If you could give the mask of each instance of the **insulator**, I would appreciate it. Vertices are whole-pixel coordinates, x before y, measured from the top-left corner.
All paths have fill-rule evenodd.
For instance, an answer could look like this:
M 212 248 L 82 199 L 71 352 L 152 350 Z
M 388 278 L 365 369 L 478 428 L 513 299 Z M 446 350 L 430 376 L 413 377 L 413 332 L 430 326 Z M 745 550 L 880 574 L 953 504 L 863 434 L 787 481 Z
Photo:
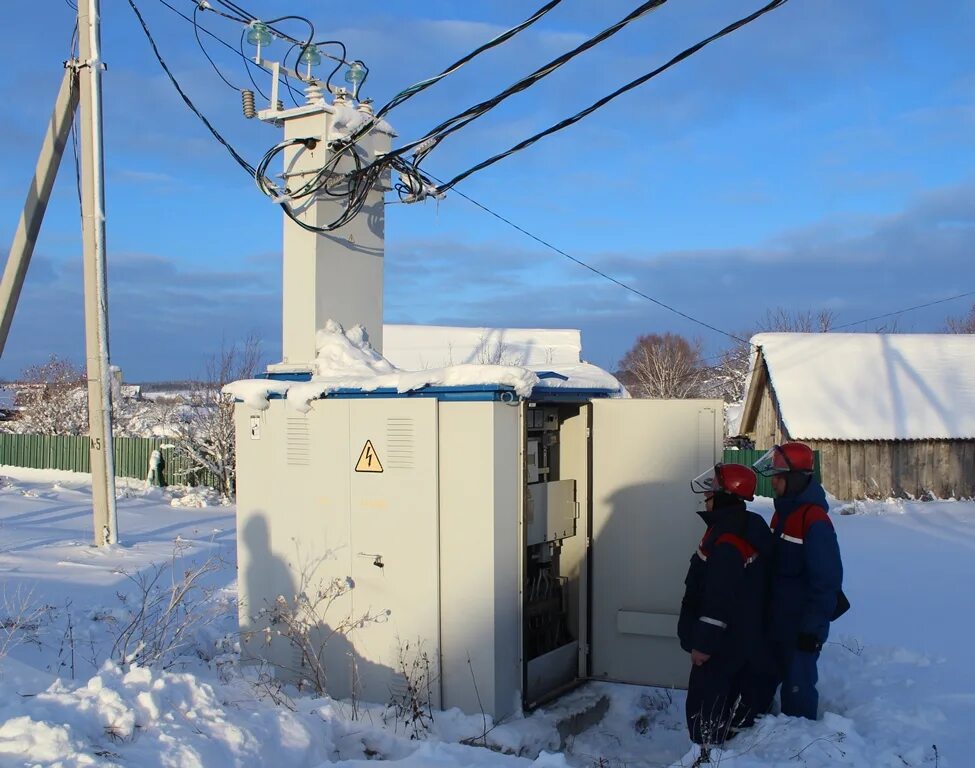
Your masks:
M 283 100 L 278 99 L 280 100 L 277 100 L 276 105 L 277 111 L 283 111 L 284 109 L 284 104 Z
M 322 87 L 316 84 L 306 85 L 305 92 L 306 99 L 308 104 L 317 104 L 323 102 L 323 92 Z
M 241 90 L 242 108 L 245 118 L 250 119 L 254 118 L 256 115 L 255 100 L 255 93 L 251 90 L 246 89 Z

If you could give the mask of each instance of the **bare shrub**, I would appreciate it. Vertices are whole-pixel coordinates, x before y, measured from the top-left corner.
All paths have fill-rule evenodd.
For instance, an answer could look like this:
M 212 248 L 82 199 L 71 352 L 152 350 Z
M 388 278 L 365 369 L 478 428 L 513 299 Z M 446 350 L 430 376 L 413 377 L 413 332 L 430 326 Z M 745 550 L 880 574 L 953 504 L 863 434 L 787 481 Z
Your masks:
M 39 603 L 34 597 L 33 590 L 19 586 L 9 593 L 5 587 L 0 603 L 0 658 L 4 657 L 17 646 L 28 644 L 42 646 L 41 637 L 44 625 L 51 619 L 53 607 Z
M 351 577 L 322 580 L 315 588 L 308 584 L 304 576 L 298 593 L 290 599 L 279 594 L 271 604 L 260 610 L 257 617 L 264 626 L 263 632 L 266 646 L 270 644 L 274 637 L 282 637 L 295 650 L 299 668 L 281 668 L 299 678 L 299 688 L 308 687 L 318 695 L 328 694 L 328 672 L 325 656 L 329 642 L 336 636 L 346 635 L 353 630 L 371 624 L 385 621 L 390 614 L 389 610 L 339 617 L 333 621 L 331 608 L 355 587 Z M 256 633 L 247 633 L 246 640 Z
M 125 575 L 136 588 L 134 597 L 118 592 L 117 596 L 129 616 L 118 623 L 117 633 L 110 655 L 123 665 L 156 666 L 165 669 L 172 667 L 183 653 L 192 646 L 195 633 L 217 618 L 211 602 L 214 589 L 204 584 L 206 576 L 219 570 L 224 564 L 215 556 L 208 557 L 203 563 L 184 570 L 180 573 L 177 569 L 177 560 L 183 553 L 187 545 L 177 540 L 171 562 L 156 565 L 146 572 Z M 170 581 L 166 584 L 163 577 L 170 573 Z
M 391 690 L 391 698 L 387 705 L 387 715 L 391 715 L 397 730 L 401 723 L 414 741 L 422 738 L 429 730 L 433 722 L 432 690 L 435 679 L 431 674 L 432 667 L 429 655 L 423 648 L 421 639 L 417 639 L 412 648 L 410 642 L 398 641 L 397 671 L 400 685 Z

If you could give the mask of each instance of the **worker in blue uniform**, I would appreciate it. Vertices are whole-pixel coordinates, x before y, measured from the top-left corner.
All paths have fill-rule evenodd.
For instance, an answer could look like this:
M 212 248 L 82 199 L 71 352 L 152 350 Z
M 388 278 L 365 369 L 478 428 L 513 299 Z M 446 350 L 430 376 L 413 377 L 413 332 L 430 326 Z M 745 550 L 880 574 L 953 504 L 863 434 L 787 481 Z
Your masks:
M 757 477 L 751 468 L 738 464 L 718 464 L 691 482 L 693 492 L 705 494 L 705 512 L 699 512 L 708 527 L 689 565 L 678 626 L 681 647 L 692 655 L 686 706 L 687 725 L 692 741 L 701 745 L 705 761 L 709 746 L 721 744 L 738 729 L 752 724 L 756 716 L 768 712 L 775 689 L 774 671 L 764 633 L 768 560 L 772 546 L 771 532 L 763 519 L 746 508 L 746 501 L 754 498 Z
M 829 622 L 849 607 L 841 590 L 843 570 L 836 534 L 829 516 L 825 491 L 813 475 L 814 459 L 812 450 L 803 443 L 789 442 L 774 447 L 753 465 L 757 472 L 770 477 L 775 495 L 772 528 L 774 539 L 774 564 L 770 586 L 769 625 L 770 640 L 781 681 L 781 713 L 815 720 L 818 712 L 817 664 L 821 649 L 828 636 Z

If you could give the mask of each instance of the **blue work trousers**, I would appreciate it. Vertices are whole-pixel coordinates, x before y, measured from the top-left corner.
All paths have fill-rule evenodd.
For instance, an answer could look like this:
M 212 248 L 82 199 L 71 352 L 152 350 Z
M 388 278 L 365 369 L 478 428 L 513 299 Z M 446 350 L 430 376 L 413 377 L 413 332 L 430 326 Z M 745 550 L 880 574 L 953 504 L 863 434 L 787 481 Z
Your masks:
M 818 692 L 816 687 L 818 680 L 817 664 L 820 652 L 808 652 L 791 648 L 787 649 L 777 648 L 776 654 L 782 682 L 780 694 L 782 714 L 816 720 L 818 711 Z

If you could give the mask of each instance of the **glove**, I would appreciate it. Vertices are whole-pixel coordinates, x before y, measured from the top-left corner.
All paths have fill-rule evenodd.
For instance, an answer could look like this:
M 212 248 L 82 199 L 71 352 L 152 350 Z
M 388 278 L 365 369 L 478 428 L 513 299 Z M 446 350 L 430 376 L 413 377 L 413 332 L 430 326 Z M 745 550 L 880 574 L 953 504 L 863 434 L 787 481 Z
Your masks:
M 797 638 L 796 645 L 797 650 L 810 653 L 815 653 L 820 651 L 823 644 L 815 635 L 808 633 L 800 633 Z

